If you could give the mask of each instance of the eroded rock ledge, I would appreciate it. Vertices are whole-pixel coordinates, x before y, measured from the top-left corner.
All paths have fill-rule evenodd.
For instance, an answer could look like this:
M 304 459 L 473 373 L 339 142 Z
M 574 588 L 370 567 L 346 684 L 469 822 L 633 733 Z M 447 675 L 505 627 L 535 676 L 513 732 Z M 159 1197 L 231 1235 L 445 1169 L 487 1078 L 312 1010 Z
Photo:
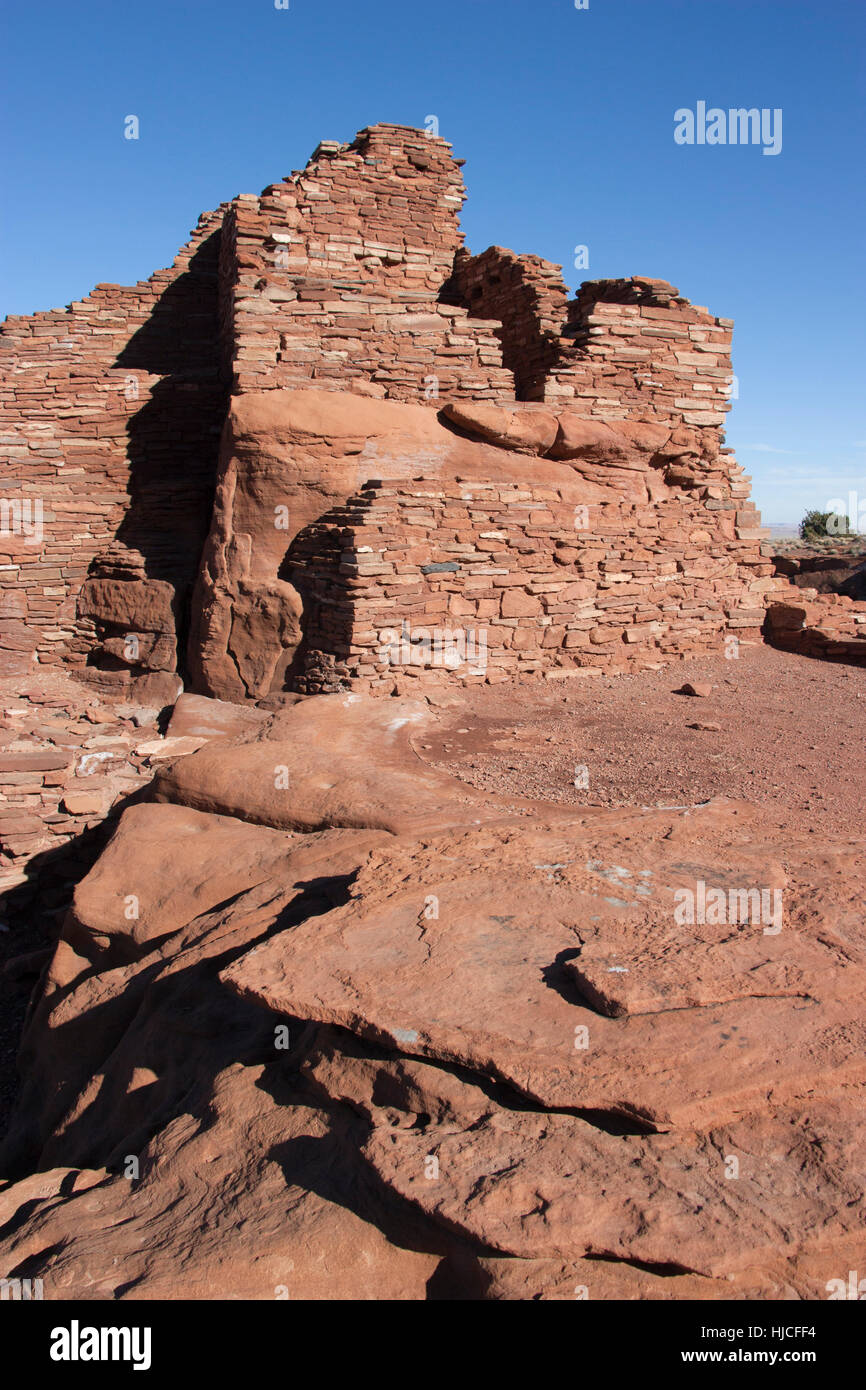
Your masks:
M 814 1298 L 862 1244 L 864 1211 L 858 1168 L 864 1072 L 864 935 L 856 888 L 865 866 L 862 843 L 834 844 L 835 882 L 817 917 L 810 885 L 812 846 L 787 840 L 777 862 L 756 844 L 756 810 L 741 801 L 665 810 L 576 810 L 479 794 L 424 765 L 419 747 L 436 713 L 418 702 L 344 695 L 312 698 L 245 728 L 242 720 L 159 773 L 152 800 L 126 810 L 106 851 L 80 886 L 27 1029 L 23 1055 L 26 1083 L 3 1166 L 32 1174 L 0 1189 L 2 1266 L 44 1280 L 48 1297 L 274 1297 L 279 1287 L 308 1298 L 566 1298 L 585 1288 L 591 1298 Z M 676 905 L 701 882 L 738 898 L 758 883 L 785 905 L 769 920 L 683 921 Z

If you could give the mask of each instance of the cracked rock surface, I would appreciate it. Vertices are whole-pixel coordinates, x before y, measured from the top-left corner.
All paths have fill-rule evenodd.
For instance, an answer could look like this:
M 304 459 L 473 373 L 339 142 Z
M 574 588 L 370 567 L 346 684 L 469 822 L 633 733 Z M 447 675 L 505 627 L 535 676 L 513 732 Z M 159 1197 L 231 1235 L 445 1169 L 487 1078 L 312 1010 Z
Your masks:
M 425 758 L 445 713 L 418 701 L 317 696 L 249 721 L 198 704 L 187 713 L 201 747 L 161 764 L 148 799 L 126 807 L 104 852 L 81 883 L 31 1005 L 21 1056 L 24 1086 L 2 1154 L 0 1264 L 12 1275 L 43 1278 L 47 1298 L 749 1299 L 817 1299 L 863 1250 L 864 931 L 860 895 L 866 846 L 841 834 L 819 846 L 834 883 L 815 906 L 816 840 L 775 819 L 770 808 L 731 798 L 669 808 L 565 806 L 471 788 Z

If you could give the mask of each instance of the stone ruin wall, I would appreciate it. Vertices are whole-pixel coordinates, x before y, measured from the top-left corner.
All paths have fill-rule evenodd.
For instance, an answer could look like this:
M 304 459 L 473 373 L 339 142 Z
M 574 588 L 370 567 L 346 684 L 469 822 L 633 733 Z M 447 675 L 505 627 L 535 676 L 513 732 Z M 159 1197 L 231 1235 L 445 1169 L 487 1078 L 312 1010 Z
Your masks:
M 587 282 L 569 305 L 559 356 L 543 394 L 546 401 L 572 401 L 608 418 L 632 417 L 639 411 L 701 429 L 718 430 L 724 426 L 726 413 L 730 410 L 732 320 L 715 316 L 702 306 L 694 306 L 667 282 L 634 276 L 624 280 Z
M 77 615 L 78 594 L 96 556 L 108 552 L 119 536 L 126 572 L 146 572 L 181 590 L 190 586 L 207 529 L 225 399 L 216 352 L 216 271 L 221 211 L 205 215 L 172 266 L 131 287 L 104 284 L 67 309 L 7 318 L 0 328 L 0 445 L 4 467 L 3 498 L 22 507 L 23 527 L 13 511 L 0 533 L 0 675 L 26 675 L 35 661 L 83 663 L 94 640 L 93 622 Z
M 542 400 L 545 381 L 558 360 L 557 343 L 567 318 L 568 298 L 560 266 L 533 255 L 521 255 L 494 245 L 475 257 L 463 248 L 456 254 L 454 274 L 449 290 L 454 297 L 485 318 L 498 322 L 503 361 L 514 376 L 516 396 L 523 400 Z
M 471 318 L 467 309 L 442 298 L 463 240 L 458 219 L 466 195 L 460 169 L 446 141 L 404 128 L 380 125 L 361 132 L 351 146 L 325 141 L 304 170 L 265 190 L 261 197 L 244 196 L 234 201 L 227 220 L 223 269 L 223 325 L 228 338 L 236 392 L 306 386 L 359 391 L 388 399 L 439 404 L 440 398 L 505 399 L 514 396 L 514 377 L 503 367 L 496 323 Z
M 342 689 L 404 692 L 416 679 L 473 682 L 541 674 L 554 680 L 639 669 L 688 654 L 723 650 L 724 635 L 759 640 L 765 594 L 779 586 L 758 542 L 738 539 L 735 512 L 706 513 L 706 498 L 682 495 L 649 502 L 628 501 L 580 504 L 580 484 L 533 485 L 529 468 L 527 484 L 489 482 L 443 485 L 372 483 L 340 509 L 300 535 L 293 551 L 293 580 L 303 594 L 307 621 L 304 677 L 298 687 L 311 692 Z
M 557 266 L 495 247 L 475 258 L 463 248 L 458 216 L 465 196 L 460 166 L 446 141 L 406 127 L 379 125 L 361 132 L 352 143 L 324 142 L 307 165 L 258 197 L 243 195 L 204 217 L 172 267 L 131 288 L 104 286 L 67 310 L 7 320 L 0 331 L 0 420 L 13 487 L 44 502 L 44 540 L 39 548 L 16 536 L 0 536 L 0 659 L 8 673 L 30 669 L 33 660 L 80 664 L 96 656 L 109 689 L 142 672 L 180 669 L 189 598 L 208 528 L 227 393 L 314 386 L 441 408 L 451 402 L 543 402 L 601 419 L 674 423 L 685 441 L 678 483 L 702 502 L 732 513 L 733 538 L 746 545 L 762 537 L 743 473 L 720 441 L 730 378 L 730 323 L 691 305 L 670 285 L 641 278 L 587 284 L 570 303 Z M 138 644 L 135 660 L 125 650 L 130 630 Z M 508 534 L 521 535 L 519 508 Z
M 581 413 L 608 420 L 628 418 L 660 422 L 671 421 L 713 432 L 707 438 L 708 452 L 727 452 L 719 435 L 730 407 L 732 320 L 711 315 L 705 308 L 692 305 L 668 282 L 640 277 L 586 282 L 574 300 L 568 301 L 560 266 L 493 246 L 479 256 L 458 253 L 454 282 L 455 290 L 473 309 L 502 322 L 503 361 L 515 374 L 518 399 L 570 406 Z

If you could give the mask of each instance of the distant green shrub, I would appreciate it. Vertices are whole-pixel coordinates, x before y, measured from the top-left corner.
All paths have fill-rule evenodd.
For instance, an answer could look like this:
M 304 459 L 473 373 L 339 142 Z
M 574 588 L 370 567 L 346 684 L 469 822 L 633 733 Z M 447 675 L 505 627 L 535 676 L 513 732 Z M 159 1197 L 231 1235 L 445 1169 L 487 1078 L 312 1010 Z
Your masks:
M 848 534 L 850 529 L 849 518 L 838 513 L 826 512 L 811 510 L 806 513 L 800 524 L 799 531 L 801 539 L 810 540 Z

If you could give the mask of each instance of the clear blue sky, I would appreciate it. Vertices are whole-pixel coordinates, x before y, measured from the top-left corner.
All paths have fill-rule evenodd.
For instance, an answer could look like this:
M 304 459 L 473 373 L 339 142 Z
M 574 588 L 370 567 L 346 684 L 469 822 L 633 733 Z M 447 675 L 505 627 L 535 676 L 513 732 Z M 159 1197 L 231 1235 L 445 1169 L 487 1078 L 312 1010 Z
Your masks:
M 305 163 L 320 138 L 350 139 L 360 127 L 381 120 L 423 126 L 429 114 L 468 164 L 464 230 L 474 252 L 494 242 L 564 263 L 567 282 L 637 273 L 669 278 L 690 298 L 736 320 L 734 365 L 740 385 L 727 436 L 754 479 L 755 497 L 767 522 L 797 521 L 805 509 L 855 489 L 866 505 L 866 406 L 864 402 L 864 148 L 866 0 L 591 0 L 586 11 L 567 0 L 294 0 L 283 11 L 270 0 L 7 1 L 3 16 L 0 315 L 61 306 L 103 281 L 129 283 L 170 262 L 200 212 L 240 192 L 254 192 Z M 700 102 L 719 107 L 782 108 L 784 146 L 776 157 L 755 146 L 677 146 L 673 112 Z M 124 116 L 140 116 L 140 140 L 123 139 Z M 589 246 L 589 270 L 574 270 L 574 246 Z

